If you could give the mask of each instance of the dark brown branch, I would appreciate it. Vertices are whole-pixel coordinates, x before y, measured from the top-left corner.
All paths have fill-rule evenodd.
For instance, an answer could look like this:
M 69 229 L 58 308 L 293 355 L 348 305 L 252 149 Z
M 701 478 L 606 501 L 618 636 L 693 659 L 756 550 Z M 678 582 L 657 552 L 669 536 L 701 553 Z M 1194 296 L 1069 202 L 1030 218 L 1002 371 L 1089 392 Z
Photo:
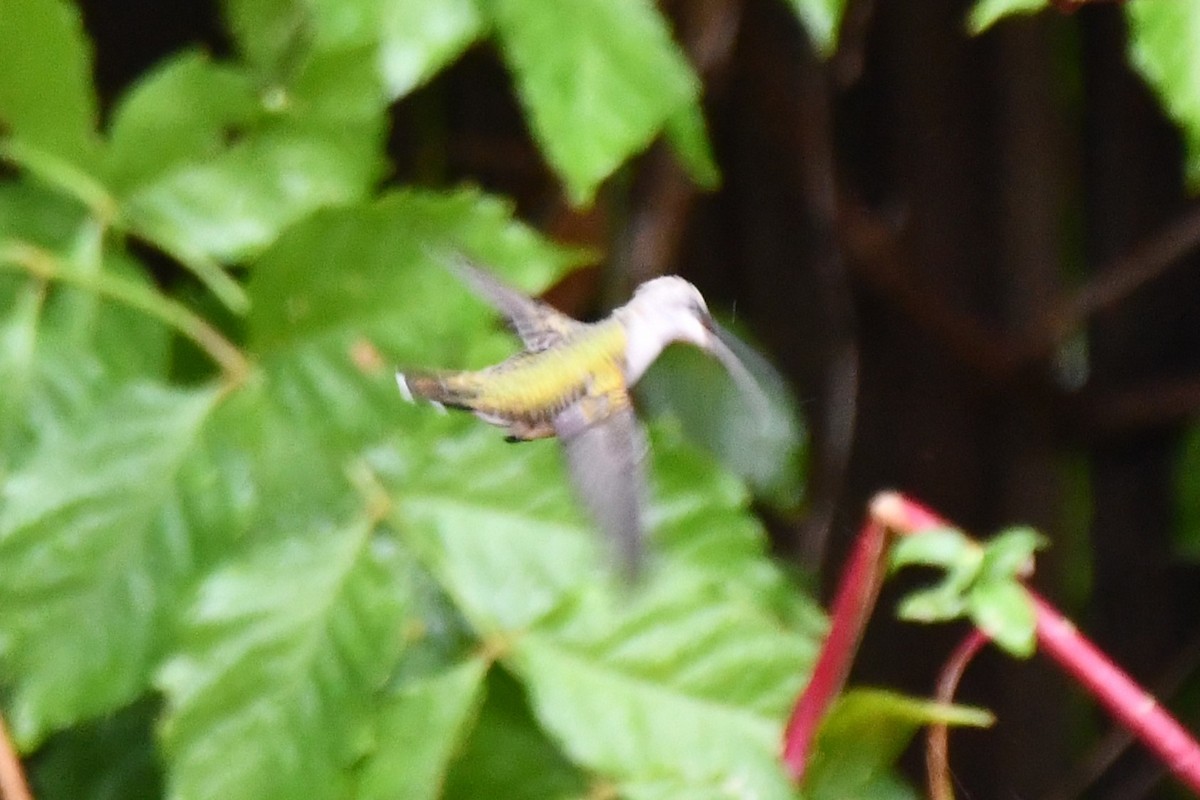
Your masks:
M 1178 218 L 1169 222 L 1142 241 L 1128 253 L 1118 258 L 1101 270 L 1076 292 L 1062 301 L 1023 337 L 1025 342 L 1013 359 L 1018 363 L 1027 363 L 1044 358 L 1062 341 L 1095 314 L 1115 306 L 1143 286 L 1162 276 L 1200 245 L 1200 205 L 1193 205 Z
M 927 737 L 926 760 L 927 783 L 931 800 L 955 800 L 950 774 L 948 751 L 948 724 L 931 724 Z M 962 641 L 948 660 L 939 677 L 935 695 L 938 703 L 951 704 L 966 668 L 980 650 L 991 641 L 979 629 L 973 629 Z
M 1088 396 L 1083 406 L 1087 428 L 1101 434 L 1116 434 L 1173 424 L 1183 421 L 1200 411 L 1200 377 L 1173 380 L 1160 380 L 1129 390 Z
M 625 257 L 633 285 L 662 274 L 675 261 L 683 240 L 688 220 L 696 200 L 697 189 L 664 144 L 658 143 L 643 160 L 638 181 L 644 192 L 631 216 Z M 704 0 L 682 5 L 680 25 L 684 47 L 692 63 L 708 85 L 728 68 L 740 25 L 741 5 L 734 0 Z
M 893 227 L 860 205 L 845 202 L 839 210 L 839 228 L 842 244 L 849 257 L 848 262 L 857 275 L 947 351 L 953 358 L 992 382 L 1002 382 L 1013 372 L 1013 347 L 1003 334 L 981 325 L 973 316 L 962 311 L 946 300 L 945 295 L 910 266 L 911 260 L 905 252 Z
M 895 229 L 860 205 L 843 204 L 839 216 L 841 238 L 857 276 L 934 340 L 950 356 L 992 384 L 1005 384 L 1028 374 L 1031 367 L 1051 357 L 1055 348 L 1096 314 L 1113 307 L 1178 264 L 1181 259 L 1200 246 L 1200 205 L 1194 206 L 1105 268 L 1018 337 L 992 329 L 950 303 L 934 284 L 924 279 L 912 266 Z M 1080 416 L 1087 428 L 1103 434 L 1170 423 L 1200 411 L 1200 377 L 1161 382 L 1118 394 L 1098 396 L 1084 394 L 1080 399 L 1083 411 Z M 1062 396 L 1066 393 L 1043 380 L 1039 386 L 1043 393 Z

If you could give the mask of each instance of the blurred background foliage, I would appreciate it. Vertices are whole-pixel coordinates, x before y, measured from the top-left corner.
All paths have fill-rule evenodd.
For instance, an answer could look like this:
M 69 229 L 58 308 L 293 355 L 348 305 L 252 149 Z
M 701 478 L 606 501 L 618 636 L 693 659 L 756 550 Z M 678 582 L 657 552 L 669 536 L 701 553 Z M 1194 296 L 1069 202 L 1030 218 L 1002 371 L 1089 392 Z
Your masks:
M 179 4 L 115 0 L 0 0 L 0 704 L 40 797 L 794 797 L 776 761 L 780 730 L 824 629 L 817 605 L 873 491 L 900 487 L 977 530 L 1032 523 L 1052 542 L 1037 578 L 1124 664 L 1194 722 L 1198 658 L 1196 579 L 1200 278 L 1194 260 L 1200 214 L 1186 194 L 1200 172 L 1200 4 L 1192 0 L 919 2 L 815 0 L 248 0 Z M 508 280 L 581 318 L 603 313 L 650 276 L 677 271 L 697 282 L 719 314 L 766 354 L 744 353 L 772 397 L 770 420 L 750 419 L 723 374 L 696 353 L 670 351 L 642 387 L 653 436 L 653 575 L 635 591 L 616 585 L 567 490 L 553 442 L 511 446 L 479 422 L 399 403 L 393 366 L 482 366 L 516 347 L 485 308 L 426 256 L 429 245 L 465 245 Z M 971 796 L 1165 797 L 1160 768 L 1100 737 L 1105 728 L 1044 665 L 992 659 L 971 672 L 965 696 L 997 711 L 997 729 L 955 737 L 955 773 Z M 858 692 L 831 719 L 805 797 L 913 797 L 890 767 L 931 708 L 893 694 Z M 854 678 L 925 694 L 959 631 L 897 625 L 878 615 Z

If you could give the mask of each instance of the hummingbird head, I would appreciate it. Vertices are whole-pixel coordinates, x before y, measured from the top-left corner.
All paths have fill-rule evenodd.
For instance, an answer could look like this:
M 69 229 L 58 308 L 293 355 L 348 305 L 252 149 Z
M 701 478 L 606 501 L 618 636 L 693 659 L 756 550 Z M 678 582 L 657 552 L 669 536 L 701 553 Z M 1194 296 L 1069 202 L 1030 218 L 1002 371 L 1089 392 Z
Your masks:
M 666 346 L 674 342 L 690 343 L 714 354 L 723 346 L 717 337 L 714 324 L 702 295 L 690 282 L 676 276 L 664 276 L 649 281 L 639 286 L 631 300 L 616 312 L 627 329 L 626 366 L 629 383 L 635 383 Z
M 697 346 L 718 360 L 753 404 L 756 415 L 765 419 L 769 403 L 757 381 L 726 342 L 728 336 L 712 318 L 703 297 L 691 283 L 676 276 L 666 276 L 651 280 L 638 287 L 632 299 L 615 313 L 626 327 L 626 377 L 630 385 L 636 383 L 665 347 L 674 342 L 683 342 Z

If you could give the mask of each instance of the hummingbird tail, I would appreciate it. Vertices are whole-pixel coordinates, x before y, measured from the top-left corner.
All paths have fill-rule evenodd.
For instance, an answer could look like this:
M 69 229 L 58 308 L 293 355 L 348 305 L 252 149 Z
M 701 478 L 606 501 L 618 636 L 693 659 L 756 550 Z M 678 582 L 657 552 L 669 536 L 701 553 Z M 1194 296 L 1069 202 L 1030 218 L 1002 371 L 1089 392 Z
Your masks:
M 398 386 L 403 397 L 410 402 L 422 399 L 443 410 L 447 406 L 458 408 L 469 408 L 473 393 L 453 379 L 460 373 L 412 370 L 410 371 L 397 371 L 396 378 Z

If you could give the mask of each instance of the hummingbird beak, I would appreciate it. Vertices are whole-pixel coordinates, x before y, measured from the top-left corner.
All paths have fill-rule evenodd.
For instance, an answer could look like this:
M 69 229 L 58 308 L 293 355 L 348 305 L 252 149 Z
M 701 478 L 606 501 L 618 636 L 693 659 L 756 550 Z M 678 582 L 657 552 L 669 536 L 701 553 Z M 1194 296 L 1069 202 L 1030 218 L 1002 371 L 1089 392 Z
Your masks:
M 758 381 L 737 356 L 726 340 L 733 338 L 732 334 L 725 330 L 709 316 L 702 321 L 710 335 L 705 348 L 727 371 L 760 419 L 766 419 L 769 412 L 769 401 Z

